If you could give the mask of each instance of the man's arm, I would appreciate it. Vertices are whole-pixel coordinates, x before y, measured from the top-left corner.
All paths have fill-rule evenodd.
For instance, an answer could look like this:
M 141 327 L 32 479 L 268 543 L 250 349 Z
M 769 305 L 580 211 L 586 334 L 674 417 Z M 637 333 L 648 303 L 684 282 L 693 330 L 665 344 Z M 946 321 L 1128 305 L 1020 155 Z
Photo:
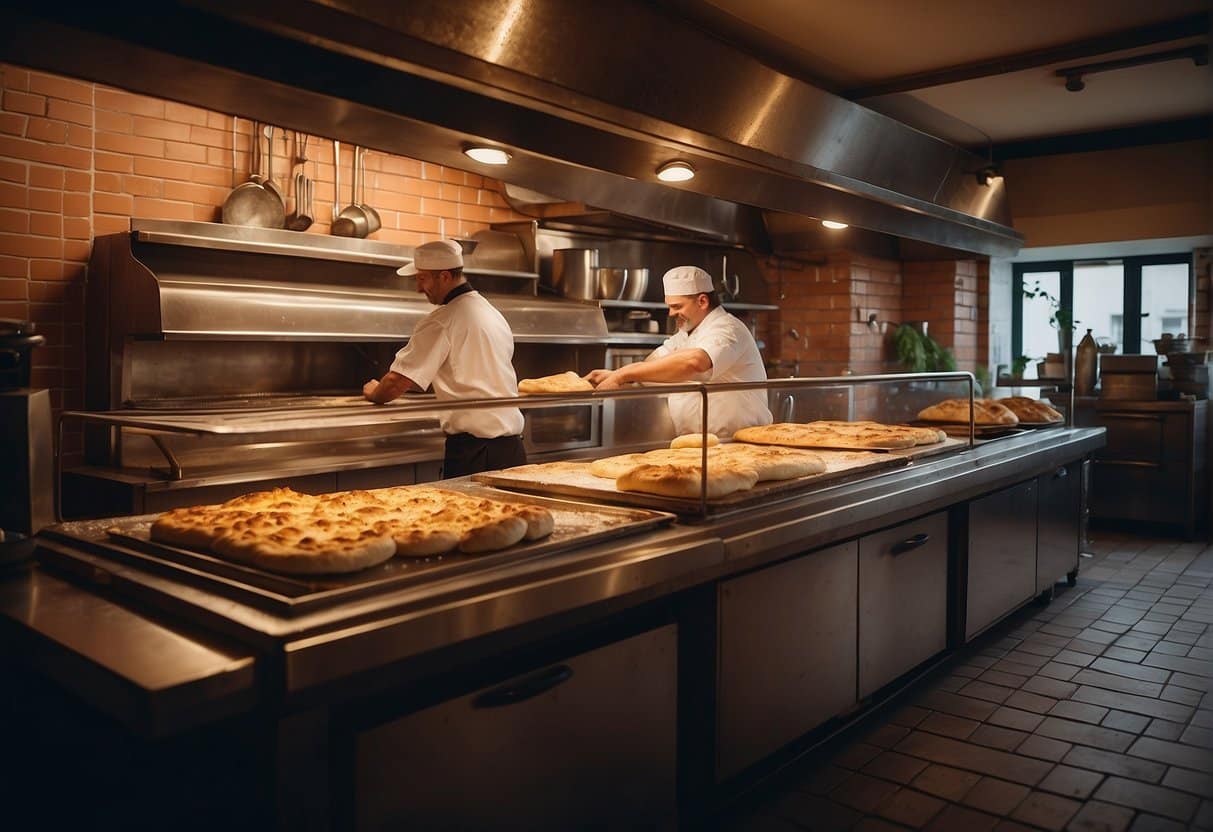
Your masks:
M 712 368 L 711 358 L 704 350 L 697 348 L 688 348 L 674 351 L 668 355 L 626 365 L 614 371 L 595 370 L 585 377 L 600 390 L 612 390 L 630 382 L 678 382 L 691 380 L 695 376 Z
M 384 404 L 411 390 L 417 390 L 421 389 L 415 382 L 403 375 L 389 370 L 380 380 L 370 380 L 363 386 L 363 395 L 367 400 L 377 404 Z

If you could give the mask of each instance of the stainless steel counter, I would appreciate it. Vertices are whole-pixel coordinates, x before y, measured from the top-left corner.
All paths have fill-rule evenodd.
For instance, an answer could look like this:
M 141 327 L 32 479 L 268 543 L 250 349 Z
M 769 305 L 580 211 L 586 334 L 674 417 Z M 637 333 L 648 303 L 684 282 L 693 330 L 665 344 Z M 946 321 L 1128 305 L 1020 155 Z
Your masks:
M 68 688 L 142 732 L 158 734 L 268 702 L 319 704 L 379 689 L 419 674 L 441 672 L 444 654 L 458 652 L 461 661 L 544 639 L 578 623 L 590 622 L 728 575 L 918 516 L 1028 478 L 1092 453 L 1104 444 L 1102 429 L 1051 429 L 988 442 L 950 456 L 928 457 L 901 469 L 851 483 L 788 496 L 745 513 L 708 522 L 684 521 L 669 527 L 520 562 L 506 562 L 429 585 L 423 584 L 292 617 L 282 617 L 181 583 L 166 575 L 77 550 L 69 581 L 42 568 L 0 579 L 0 625 L 8 649 L 26 654 Z

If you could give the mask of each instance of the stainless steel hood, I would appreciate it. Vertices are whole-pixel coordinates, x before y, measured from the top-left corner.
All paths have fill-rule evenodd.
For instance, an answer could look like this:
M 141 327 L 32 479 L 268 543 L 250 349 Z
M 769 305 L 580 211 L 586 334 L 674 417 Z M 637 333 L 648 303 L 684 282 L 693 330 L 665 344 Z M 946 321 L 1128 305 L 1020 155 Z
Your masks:
M 0 42 L 0 58 L 329 136 L 498 178 L 536 191 L 761 249 L 772 245 L 767 229 L 832 217 L 863 229 L 976 253 L 1007 255 L 1019 250 L 1023 237 L 1011 228 L 1003 185 L 981 186 L 976 177 L 982 158 L 778 72 L 650 3 L 634 0 L 500 0 L 373 0 L 355 3 L 203 0 L 192 3 L 135 4 L 136 13 L 116 14 L 113 7 L 47 3 L 12 14 Z M 461 154 L 469 142 L 504 145 L 514 156 L 505 169 L 480 166 Z M 655 168 L 676 157 L 692 163 L 699 175 L 676 187 L 655 181 Z

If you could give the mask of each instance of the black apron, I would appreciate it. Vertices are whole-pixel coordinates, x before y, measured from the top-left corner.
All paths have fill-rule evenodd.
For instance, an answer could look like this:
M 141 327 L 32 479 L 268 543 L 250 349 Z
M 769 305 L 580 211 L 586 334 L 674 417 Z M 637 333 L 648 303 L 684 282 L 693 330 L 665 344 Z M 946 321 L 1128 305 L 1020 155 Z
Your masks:
M 526 464 L 526 454 L 521 436 L 507 436 L 488 439 L 479 438 L 469 433 L 459 433 L 446 436 L 442 478 L 454 478 L 484 471 L 501 469 Z

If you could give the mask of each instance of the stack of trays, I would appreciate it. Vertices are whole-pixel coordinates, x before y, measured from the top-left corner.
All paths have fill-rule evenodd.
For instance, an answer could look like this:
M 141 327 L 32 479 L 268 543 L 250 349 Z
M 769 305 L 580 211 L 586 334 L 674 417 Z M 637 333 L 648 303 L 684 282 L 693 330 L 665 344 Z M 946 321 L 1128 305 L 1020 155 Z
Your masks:
M 1101 355 L 1100 360 L 1100 399 L 1147 401 L 1157 399 L 1158 376 L 1157 371 L 1158 355 Z

